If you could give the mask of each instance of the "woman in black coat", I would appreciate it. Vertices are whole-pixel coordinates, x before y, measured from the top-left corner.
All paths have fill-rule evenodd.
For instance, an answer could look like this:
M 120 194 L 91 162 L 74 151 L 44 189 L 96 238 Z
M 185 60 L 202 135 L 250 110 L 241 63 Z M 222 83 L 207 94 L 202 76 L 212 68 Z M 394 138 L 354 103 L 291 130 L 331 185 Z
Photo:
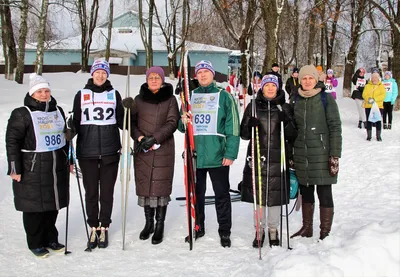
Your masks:
M 268 206 L 268 226 L 269 242 L 270 246 L 279 245 L 278 232 L 281 205 L 288 204 L 289 194 L 289 172 L 287 170 L 285 187 L 282 187 L 281 182 L 282 175 L 281 168 L 281 120 L 284 120 L 285 136 L 285 140 L 291 144 L 296 136 L 296 131 L 292 115 L 293 115 L 291 107 L 285 103 L 285 96 L 283 91 L 279 89 L 279 79 L 274 75 L 265 75 L 262 80 L 261 85 L 261 89 L 262 93 L 258 93 L 255 103 L 256 107 L 256 117 L 252 116 L 252 108 L 253 102 L 247 106 L 241 124 L 241 138 L 245 140 L 250 140 L 256 126 L 258 126 L 258 130 L 260 147 L 260 158 L 258 158 L 257 151 L 257 146 L 255 142 L 255 161 L 256 177 L 255 181 L 256 185 L 256 197 L 257 204 L 262 206 L 262 212 L 261 223 L 263 230 L 261 240 L 261 247 L 265 239 L 266 217 L 266 206 Z M 247 156 L 243 174 L 243 179 L 241 189 L 241 200 L 245 202 L 254 203 L 252 181 L 251 155 L 252 148 L 251 141 L 248 146 Z M 257 161 L 259 160 L 261 164 L 262 198 L 262 203 L 259 203 L 259 197 Z M 286 161 L 289 161 L 290 146 L 286 144 Z M 257 236 L 253 242 L 253 247 L 258 247 Z M 283 201 L 281 201 L 281 192 Z
M 23 212 L 23 222 L 29 249 L 38 257 L 46 257 L 50 254 L 46 248 L 61 252 L 65 247 L 58 242 L 58 232 L 55 225 L 59 209 L 67 206 L 69 202 L 69 175 L 68 144 L 65 139 L 65 119 L 63 110 L 57 104 L 56 100 L 51 96 L 50 85 L 42 76 L 31 74 L 30 89 L 24 100 L 24 105 L 12 111 L 8 124 L 6 134 L 6 147 L 8 163 L 8 173 L 13 181 L 14 201 L 16 210 Z

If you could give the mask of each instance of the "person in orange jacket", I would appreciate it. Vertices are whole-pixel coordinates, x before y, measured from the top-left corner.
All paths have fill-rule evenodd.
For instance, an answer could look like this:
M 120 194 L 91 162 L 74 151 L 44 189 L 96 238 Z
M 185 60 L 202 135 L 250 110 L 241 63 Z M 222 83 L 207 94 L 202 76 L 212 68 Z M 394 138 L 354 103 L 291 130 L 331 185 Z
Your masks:
M 364 100 L 364 105 L 367 121 L 367 127 L 366 125 L 367 133 L 367 140 L 370 141 L 372 133 L 372 122 L 368 121 L 369 114 L 370 114 L 373 103 L 376 102 L 380 110 L 381 114 L 383 113 L 383 101 L 385 97 L 386 93 L 385 88 L 380 79 L 380 75 L 378 73 L 374 73 L 371 75 L 371 79 L 365 87 L 362 96 Z M 381 134 L 382 125 L 382 121 L 376 121 L 376 137 L 378 141 L 382 141 Z

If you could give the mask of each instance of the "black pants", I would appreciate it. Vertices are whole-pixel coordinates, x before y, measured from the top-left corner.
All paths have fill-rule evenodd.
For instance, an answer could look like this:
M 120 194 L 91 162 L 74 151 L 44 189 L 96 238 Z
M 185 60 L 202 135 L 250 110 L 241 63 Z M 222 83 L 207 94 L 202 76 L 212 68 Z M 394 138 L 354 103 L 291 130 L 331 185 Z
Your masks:
M 334 206 L 333 201 L 332 190 L 332 186 L 330 185 L 317 185 L 317 194 L 319 199 L 320 207 L 329 208 L 333 208 Z M 302 196 L 302 201 L 305 203 L 315 203 L 314 194 L 315 186 L 313 185 L 308 186 L 300 185 L 300 192 Z
M 391 124 L 392 122 L 392 118 L 393 104 L 392 106 L 391 102 L 383 102 L 383 108 L 384 106 L 383 113 L 383 123 L 386 124 L 386 119 L 388 116 L 388 123 Z
M 366 127 L 367 130 L 372 130 L 372 127 L 373 123 L 369 121 L 368 120 L 369 115 L 371 110 L 371 108 L 365 108 L 366 118 L 367 122 Z M 377 121 L 375 124 L 376 130 L 379 131 L 382 129 L 382 121 Z M 379 109 L 382 116 L 383 112 L 383 109 Z
M 23 223 L 26 234 L 27 243 L 29 249 L 34 249 L 42 247 L 46 247 L 49 243 L 58 242 L 58 233 L 57 229 L 55 225 L 57 219 L 58 213 L 57 209 L 56 211 L 36 212 L 23 212 Z
M 83 179 L 83 183 L 85 190 L 85 197 L 87 218 L 87 222 L 90 227 L 96 227 L 100 226 L 108 228 L 111 222 L 111 217 L 113 206 L 114 189 L 118 171 L 118 161 L 114 161 L 110 163 L 105 163 L 104 160 L 79 160 L 79 164 L 82 172 Z M 100 210 L 99 207 L 99 201 L 100 203 Z
M 197 204 L 196 209 L 197 215 L 197 221 L 201 228 L 204 228 L 205 214 L 205 200 L 207 172 L 208 172 L 211 180 L 215 196 L 215 204 L 217 216 L 217 220 L 219 225 L 218 231 L 220 235 L 230 235 L 231 231 L 232 221 L 231 202 L 229 190 L 230 190 L 229 177 L 229 166 L 223 166 L 216 168 L 208 168 L 196 169 L 196 176 L 197 180 L 196 187 L 196 196 Z

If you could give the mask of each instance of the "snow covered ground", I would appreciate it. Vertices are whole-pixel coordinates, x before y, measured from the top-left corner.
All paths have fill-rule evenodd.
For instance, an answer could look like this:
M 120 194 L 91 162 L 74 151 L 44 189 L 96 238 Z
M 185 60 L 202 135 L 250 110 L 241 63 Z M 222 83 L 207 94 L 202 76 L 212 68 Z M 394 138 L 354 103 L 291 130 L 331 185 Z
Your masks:
M 5 130 L 10 113 L 15 108 L 23 104 L 23 99 L 28 88 L 26 75 L 26 84 L 20 85 L 6 80 L 0 75 L 0 111 L 2 119 L 0 125 L 0 166 L 2 190 L 0 197 L 0 276 L 189 276 L 305 276 L 309 277 L 400 276 L 400 112 L 394 112 L 394 125 L 391 131 L 383 130 L 383 142 L 365 140 L 366 132 L 356 128 L 358 117 L 353 99 L 341 98 L 341 90 L 338 101 L 343 125 L 343 152 L 340 161 L 339 182 L 334 187 L 335 214 L 331 235 L 322 242 L 318 242 L 319 226 L 319 210 L 314 211 L 314 238 L 298 238 L 290 240 L 291 251 L 287 250 L 287 240 L 283 239 L 283 247 L 263 247 L 262 260 L 258 260 L 258 250 L 251 247 L 254 236 L 252 205 L 238 202 L 233 203 L 232 247 L 224 249 L 220 246 L 214 206 L 206 206 L 206 236 L 196 241 L 193 251 L 189 251 L 184 239 L 187 231 L 185 207 L 181 206 L 183 202 L 173 200 L 168 207 L 164 241 L 155 247 L 150 240 L 143 241 L 138 238 L 144 223 L 143 209 L 138 206 L 133 181 L 130 188 L 127 220 L 126 249 L 122 251 L 121 220 L 121 198 L 120 183 L 117 179 L 112 225 L 110 229 L 110 246 L 106 249 L 96 249 L 91 253 L 85 252 L 86 236 L 76 179 L 71 176 L 71 198 L 69 219 L 68 248 L 72 253 L 66 256 L 62 253 L 52 253 L 48 259 L 38 259 L 27 249 L 21 214 L 14 209 L 11 179 L 6 175 Z M 43 75 L 50 81 L 53 95 L 65 110 L 71 110 L 74 95 L 85 83 L 90 74 L 54 73 Z M 184 195 L 182 154 L 183 144 L 183 135 L 176 131 L 176 165 L 172 198 Z M 239 156 L 231 168 L 231 187 L 235 190 L 242 177 L 247 141 L 241 141 Z M 124 97 L 126 87 L 126 76 L 111 75 L 110 80 Z M 65 243 L 65 230 L 66 208 L 59 213 L 58 224 L 60 242 Z M 294 212 L 289 218 L 290 233 L 297 231 L 301 225 L 301 212 Z M 137 94 L 145 76 L 131 76 L 131 94 Z M 207 194 L 214 194 L 209 182 Z

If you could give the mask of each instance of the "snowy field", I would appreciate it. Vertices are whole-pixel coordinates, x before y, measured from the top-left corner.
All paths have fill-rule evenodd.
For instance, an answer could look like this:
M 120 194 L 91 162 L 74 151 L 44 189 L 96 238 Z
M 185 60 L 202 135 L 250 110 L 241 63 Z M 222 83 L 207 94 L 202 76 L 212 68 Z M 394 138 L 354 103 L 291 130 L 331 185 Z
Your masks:
M 145 241 L 139 240 L 139 233 L 144 225 L 144 212 L 137 204 L 134 182 L 130 185 L 125 250 L 122 250 L 121 219 L 121 200 L 120 180 L 116 182 L 114 208 L 109 235 L 110 243 L 108 249 L 96 249 L 91 253 L 85 252 L 86 236 L 76 179 L 71 175 L 71 196 L 69 222 L 68 248 L 72 253 L 66 256 L 62 253 L 51 253 L 47 259 L 38 259 L 27 248 L 22 221 L 22 213 L 15 211 L 10 177 L 6 175 L 5 130 L 10 113 L 15 108 L 22 105 L 28 86 L 5 80 L 2 74 L 0 78 L 1 111 L 0 140 L 0 182 L 2 186 L 0 197 L 0 276 L 111 276 L 260 276 L 351 277 L 366 276 L 371 277 L 400 276 L 400 113 L 395 111 L 392 131 L 382 130 L 383 143 L 375 141 L 375 129 L 372 142 L 365 141 L 366 131 L 357 129 L 358 117 L 354 101 L 349 98 L 342 98 L 340 89 L 338 101 L 343 125 L 343 152 L 340 160 L 339 181 L 333 188 L 335 212 L 331 235 L 322 242 L 318 242 L 319 228 L 319 208 L 314 213 L 314 238 L 292 238 L 289 243 L 293 250 L 287 250 L 287 240 L 283 239 L 283 247 L 269 248 L 267 241 L 262 249 L 262 260 L 258 260 L 258 250 L 251 247 L 254 236 L 253 221 L 253 208 L 252 204 L 233 202 L 232 248 L 224 248 L 220 246 L 214 205 L 206 206 L 206 236 L 195 242 L 194 251 L 189 251 L 184 239 L 187 233 L 186 214 L 182 201 L 175 201 L 175 197 L 184 195 L 182 154 L 183 146 L 183 135 L 176 131 L 176 163 L 172 200 L 168 207 L 164 240 L 160 245 L 152 245 L 150 239 Z M 90 74 L 53 73 L 44 75 L 52 85 L 52 94 L 66 111 L 71 110 L 74 95 L 85 84 Z M 235 190 L 242 177 L 247 141 L 241 141 L 239 157 L 232 166 L 230 175 L 231 187 Z M 126 77 L 112 74 L 109 79 L 124 98 L 126 88 Z M 60 243 L 65 243 L 65 230 L 66 208 L 60 212 L 57 224 Z M 301 212 L 294 211 L 289 217 L 290 235 L 301 227 Z M 131 95 L 136 95 L 141 84 L 145 81 L 145 76 L 131 76 Z M 207 194 L 213 194 L 209 181 Z M 283 237 L 287 238 L 285 225 Z

